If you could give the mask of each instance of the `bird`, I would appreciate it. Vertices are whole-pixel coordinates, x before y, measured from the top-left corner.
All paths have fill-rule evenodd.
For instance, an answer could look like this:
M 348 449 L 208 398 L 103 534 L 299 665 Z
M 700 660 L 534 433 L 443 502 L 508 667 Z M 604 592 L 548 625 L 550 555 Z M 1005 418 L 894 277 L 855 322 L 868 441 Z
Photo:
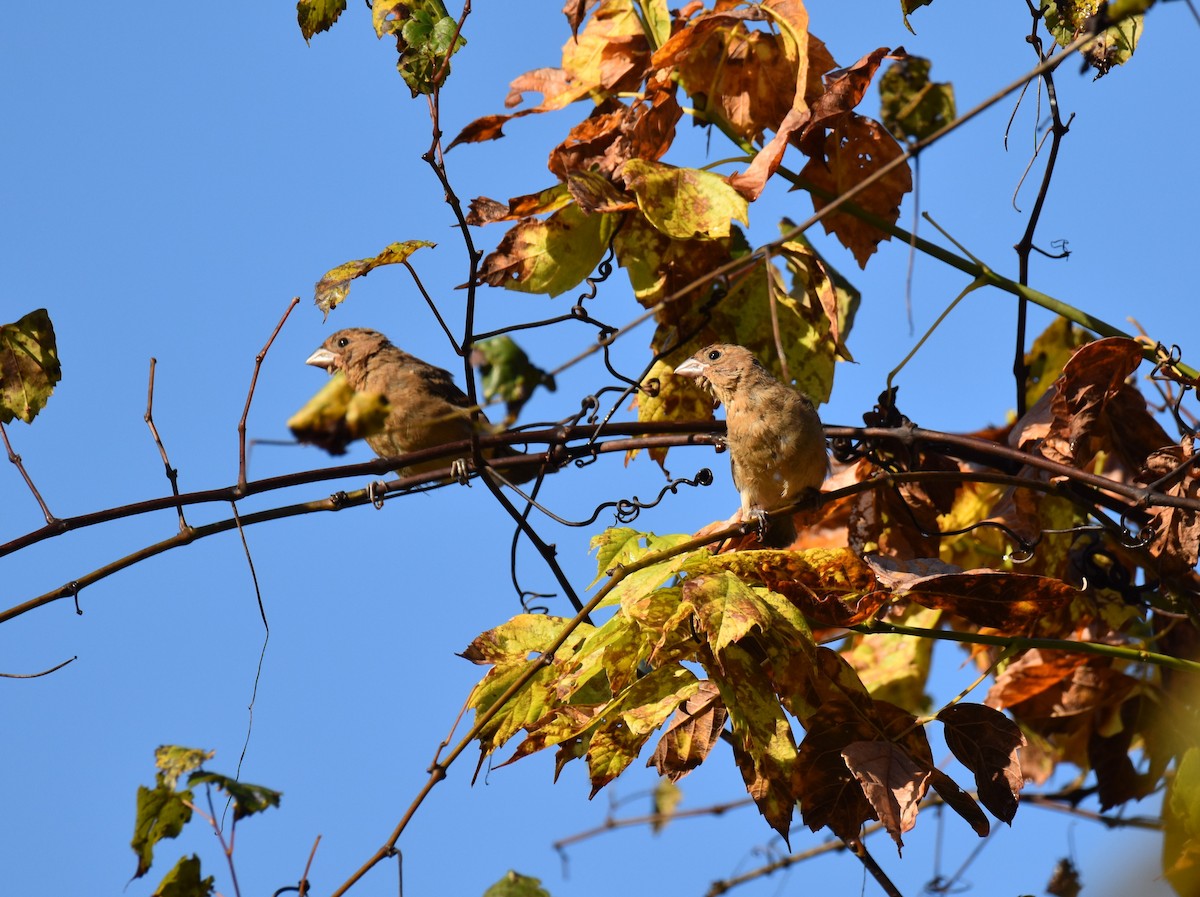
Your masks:
M 773 377 L 747 348 L 736 345 L 717 343 L 700 350 L 677 367 L 674 374 L 691 377 L 708 388 L 726 410 L 727 440 L 734 483 L 740 494 L 742 518 L 758 520 L 759 538 L 767 547 L 780 548 L 791 544 L 797 536 L 791 515 L 768 516 L 766 512 L 818 489 L 829 470 L 822 424 L 810 397 Z
M 306 360 L 306 364 L 325 369 L 331 374 L 341 371 L 355 392 L 382 394 L 388 401 L 388 413 L 380 431 L 366 437 L 366 442 L 379 457 L 389 457 L 470 439 L 473 432 L 491 432 L 485 416 L 472 414 L 476 407 L 455 383 L 450 373 L 402 350 L 381 333 L 371 329 L 354 327 L 332 333 Z M 446 459 L 432 459 L 404 466 L 394 471 L 402 477 L 444 468 Z M 504 445 L 484 453 L 491 458 L 515 457 L 521 455 Z M 505 476 L 513 482 L 524 482 L 537 472 L 518 468 Z M 460 461 L 453 466 L 466 466 Z

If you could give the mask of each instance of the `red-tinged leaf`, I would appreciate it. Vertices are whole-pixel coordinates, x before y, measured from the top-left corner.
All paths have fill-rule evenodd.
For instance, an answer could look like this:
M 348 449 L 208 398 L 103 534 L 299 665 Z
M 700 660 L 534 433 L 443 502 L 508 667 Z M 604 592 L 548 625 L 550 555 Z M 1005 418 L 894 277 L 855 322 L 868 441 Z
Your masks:
M 1149 456 L 1156 450 L 1175 443 L 1151 415 L 1140 392 L 1126 381 L 1141 364 L 1142 346 L 1132 339 L 1111 337 L 1089 343 L 1079 348 L 1067 363 L 1050 396 L 1051 420 L 1038 450 L 1048 459 L 1085 469 L 1091 468 L 1098 452 L 1114 455 L 1107 462 L 1130 476 L 1138 474 Z
M 840 196 L 902 155 L 903 151 L 886 129 L 873 120 L 851 113 L 838 121 L 834 130 L 826 136 L 823 150 L 804 167 L 799 175 L 823 193 L 822 197 L 812 192 L 813 206 L 818 212 L 829 203 L 823 196 Z M 889 223 L 897 220 L 902 199 L 912 188 L 911 172 L 907 164 L 899 164 L 868 187 L 853 196 L 854 204 Z M 881 240 L 890 239 L 888 234 L 844 212 L 836 211 L 822 218 L 822 226 L 853 253 L 860 267 L 864 267 Z
M 598 2 L 598 0 L 566 0 L 563 6 L 562 11 L 566 18 L 571 28 L 573 36 L 577 34 L 579 28 L 587 14 L 587 10 Z
M 411 240 L 390 244 L 376 256 L 346 262 L 326 272 L 317 283 L 315 289 L 315 304 L 327 316 L 329 312 L 347 298 L 352 280 L 365 276 L 378 267 L 403 263 L 414 253 L 421 248 L 433 248 L 437 244 L 423 240 Z
M 833 129 L 861 102 L 875 74 L 882 62 L 892 51 L 886 47 L 881 47 L 864 56 L 854 64 L 828 79 L 824 93 L 811 104 L 811 116 L 796 140 L 804 154 L 818 159 L 825 141 L 825 131 Z M 903 50 L 898 49 L 896 54 L 903 54 Z
M 1087 655 L 1031 649 L 1007 666 L 989 691 L 985 704 L 996 709 L 1009 708 L 1015 717 L 1028 724 L 1036 723 L 1057 731 L 1073 726 L 1069 718 L 1075 717 L 1074 727 L 1088 729 L 1094 724 L 1096 711 L 1113 712 L 1138 684 L 1136 680 L 1112 668 L 1109 661 Z
M 898 850 L 903 847 L 902 834 L 914 826 L 919 805 L 929 786 L 930 772 L 918 766 L 903 748 L 891 742 L 871 740 L 851 742 L 842 748 L 841 755 L 848 768 L 858 781 L 877 816 L 897 844 Z
M 948 806 L 968 822 L 979 837 L 986 837 L 990 832 L 990 824 L 986 816 L 972 797 L 945 773 L 935 767 L 928 769 L 931 774 L 930 785 Z
M 714 745 L 718 742 L 728 716 L 720 701 L 718 687 L 709 680 L 700 681 L 697 692 L 686 700 L 679 708 L 660 739 L 647 765 L 652 766 L 662 775 L 675 782 L 703 763 Z
M 56 384 L 62 377 L 53 325 L 46 309 L 38 309 L 25 315 L 16 322 L 0 326 L 0 423 L 9 423 L 16 417 L 29 424 L 46 404 Z
M 758 581 L 769 589 L 785 596 L 811 620 L 826 626 L 841 627 L 864 621 L 888 600 L 888 594 L 879 589 L 871 569 L 852 550 L 842 549 L 810 549 L 802 551 L 778 551 L 760 550 L 740 551 L 703 560 L 694 570 L 729 570 L 745 581 Z
M 944 725 L 947 745 L 958 760 L 974 774 L 980 801 L 999 819 L 1010 825 L 1015 814 L 1024 780 L 1017 751 L 1027 743 L 1018 726 L 1002 713 L 984 705 L 961 703 L 943 709 L 937 717 Z
M 574 84 L 568 73 L 560 68 L 540 68 L 519 75 L 510 84 L 510 90 L 505 100 L 505 108 L 513 108 L 522 102 L 526 93 L 541 93 L 544 101 L 524 112 L 544 112 L 562 108 L 586 94 L 588 89 L 583 85 Z
M 581 32 L 563 45 L 562 68 L 571 82 L 589 92 L 594 89 L 614 92 L 635 91 L 640 87 L 650 60 L 650 46 L 633 4 L 627 0 L 602 0 Z

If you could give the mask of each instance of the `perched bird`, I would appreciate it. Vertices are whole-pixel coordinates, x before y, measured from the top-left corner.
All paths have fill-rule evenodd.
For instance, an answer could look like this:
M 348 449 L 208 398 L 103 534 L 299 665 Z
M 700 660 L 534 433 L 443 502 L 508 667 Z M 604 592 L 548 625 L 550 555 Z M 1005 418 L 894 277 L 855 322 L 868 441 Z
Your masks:
M 482 433 L 487 427 L 486 417 L 476 422 L 472 417 L 473 408 L 466 394 L 456 386 L 450 373 L 396 348 L 382 333 L 364 328 L 349 328 L 335 332 L 306 360 L 307 364 L 326 369 L 330 374 L 341 370 L 355 392 L 383 394 L 388 401 L 389 410 L 381 431 L 365 438 L 368 445 L 382 458 L 470 439 L 476 425 Z M 410 465 L 395 471 L 402 477 L 447 467 L 446 459 L 435 459 Z M 530 479 L 535 471 L 520 468 L 504 475 L 515 483 Z M 486 453 L 492 458 L 511 457 L 520 453 L 501 446 Z
M 808 491 L 818 489 L 829 469 L 825 442 L 820 419 L 811 400 L 803 393 L 775 379 L 749 350 L 737 345 L 713 344 L 698 352 L 675 369 L 676 374 L 692 377 L 707 386 L 726 410 L 727 438 L 734 483 L 740 494 L 743 519 L 757 518 L 760 540 L 770 547 L 784 547 L 792 542 L 797 534 L 790 514 L 767 519 L 765 511 L 794 501 Z

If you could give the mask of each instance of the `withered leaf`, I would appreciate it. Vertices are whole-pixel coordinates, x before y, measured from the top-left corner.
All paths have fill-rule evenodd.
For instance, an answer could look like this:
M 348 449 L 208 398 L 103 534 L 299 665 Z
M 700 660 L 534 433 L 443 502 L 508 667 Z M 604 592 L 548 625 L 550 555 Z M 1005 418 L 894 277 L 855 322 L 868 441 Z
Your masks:
M 433 248 L 437 244 L 423 240 L 411 240 L 390 244 L 376 256 L 346 262 L 326 272 L 316 284 L 314 300 L 316 305 L 327 316 L 329 312 L 347 298 L 352 280 L 365 276 L 379 266 L 403 263 L 420 248 Z
M 824 93 L 811 104 L 811 117 L 795 140 L 804 154 L 814 158 L 820 157 L 825 139 L 825 132 L 834 128 L 861 102 L 877 70 L 885 57 L 893 52 L 887 47 L 880 47 L 860 59 L 855 63 L 828 79 Z M 903 49 L 898 49 L 896 54 L 903 54 Z
M 0 326 L 0 422 L 8 424 L 16 417 L 29 424 L 46 404 L 56 384 L 62 378 L 53 325 L 45 308 L 30 312 L 15 322 Z
M 833 130 L 824 139 L 824 146 L 805 166 L 799 175 L 825 195 L 838 197 L 902 155 L 903 151 L 892 136 L 877 122 L 850 112 L 838 120 Z M 907 164 L 900 164 L 867 188 L 855 194 L 853 203 L 890 224 L 898 219 L 901 200 L 912 188 L 911 172 Z M 822 226 L 853 253 L 858 264 L 863 268 L 881 240 L 890 239 L 890 235 L 844 212 L 836 211 L 822 218 Z M 814 191 L 811 195 L 815 210 L 820 212 L 829 202 Z
M 1067 606 L 1076 594 L 1076 590 L 1068 584 L 1050 577 L 1010 573 L 983 568 L 969 571 L 912 576 L 906 574 L 906 562 L 867 555 L 866 560 L 880 579 L 891 586 L 895 594 L 905 596 L 922 605 L 955 614 L 977 625 L 990 627 L 1003 632 L 1025 632 L 1042 618 Z M 916 570 L 929 569 L 932 559 L 920 559 Z
M 720 699 L 717 686 L 709 680 L 699 682 L 699 689 L 680 706 L 665 730 L 647 764 L 674 783 L 702 763 L 719 739 L 728 715 Z
M 796 766 L 797 790 L 803 821 L 814 833 L 827 825 L 835 835 L 844 839 L 856 838 L 863 822 L 878 818 L 859 783 L 850 771 L 842 754 L 844 748 L 855 741 L 874 740 L 876 732 L 859 709 L 846 702 L 829 701 L 807 721 L 808 732 L 800 745 Z
M 1024 780 L 1017 752 L 1026 742 L 1018 726 L 1003 713 L 981 704 L 959 703 L 942 710 L 937 717 L 943 724 L 947 745 L 958 760 L 974 774 L 980 801 L 999 819 L 1010 825 L 1015 814 Z
M 928 788 L 931 772 L 917 765 L 904 749 L 891 741 L 853 741 L 842 748 L 841 755 L 848 768 L 858 781 L 878 817 L 899 848 L 903 847 L 902 834 L 914 826 L 918 808 Z

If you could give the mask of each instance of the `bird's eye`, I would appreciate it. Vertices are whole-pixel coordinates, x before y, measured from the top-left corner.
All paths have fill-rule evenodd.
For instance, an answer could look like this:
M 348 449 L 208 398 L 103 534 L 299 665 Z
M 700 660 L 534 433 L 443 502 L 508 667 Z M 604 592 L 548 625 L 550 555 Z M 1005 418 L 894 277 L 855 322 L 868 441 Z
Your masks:
M 349 338 L 343 337 L 338 340 L 337 345 L 338 348 L 345 348 L 349 343 Z
M 721 356 L 721 352 L 718 350 L 712 350 L 706 354 L 709 361 L 714 361 L 718 360 Z

